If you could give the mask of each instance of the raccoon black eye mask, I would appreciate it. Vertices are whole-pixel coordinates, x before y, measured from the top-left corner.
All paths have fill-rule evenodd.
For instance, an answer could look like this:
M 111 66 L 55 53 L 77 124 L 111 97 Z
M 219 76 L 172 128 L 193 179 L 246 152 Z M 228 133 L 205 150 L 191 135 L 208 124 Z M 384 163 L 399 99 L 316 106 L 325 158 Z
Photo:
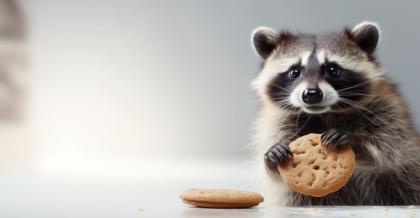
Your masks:
M 330 84 L 338 94 L 341 100 L 330 106 L 334 109 L 340 109 L 351 106 L 346 102 L 350 101 L 353 102 L 362 100 L 364 96 L 368 96 L 369 85 L 361 73 L 357 73 L 347 69 L 342 68 L 341 66 L 335 63 L 327 63 L 320 66 L 321 76 L 318 78 L 324 80 Z M 304 66 L 301 66 L 298 64 L 293 65 L 285 72 L 279 73 L 273 81 L 268 85 L 267 94 L 271 99 L 272 101 L 280 106 L 293 111 L 299 110 L 299 108 L 289 104 L 284 104 L 293 89 L 295 89 L 298 84 L 304 80 L 302 72 L 305 71 Z M 323 98 L 322 94 L 317 96 L 321 98 L 321 100 L 312 99 L 316 101 L 320 102 Z M 310 99 L 305 101 L 312 100 Z

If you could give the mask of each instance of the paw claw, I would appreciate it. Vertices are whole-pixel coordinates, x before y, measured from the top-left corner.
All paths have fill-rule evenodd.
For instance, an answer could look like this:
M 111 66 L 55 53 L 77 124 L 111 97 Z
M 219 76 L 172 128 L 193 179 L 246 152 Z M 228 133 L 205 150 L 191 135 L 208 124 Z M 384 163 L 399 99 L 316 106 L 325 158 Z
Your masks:
M 336 146 L 339 147 L 343 146 L 343 145 L 351 143 L 351 137 L 348 135 L 346 134 L 337 139 Z
M 287 163 L 293 155 L 288 146 L 286 145 L 280 144 L 276 144 L 273 146 L 265 153 L 264 158 L 267 165 L 270 169 L 274 169 L 280 164 Z
M 350 134 L 346 133 L 346 132 L 335 129 L 329 129 L 321 135 L 321 144 L 327 148 L 328 148 L 329 145 L 334 144 L 337 149 L 346 144 L 351 144 L 353 147 L 353 136 Z

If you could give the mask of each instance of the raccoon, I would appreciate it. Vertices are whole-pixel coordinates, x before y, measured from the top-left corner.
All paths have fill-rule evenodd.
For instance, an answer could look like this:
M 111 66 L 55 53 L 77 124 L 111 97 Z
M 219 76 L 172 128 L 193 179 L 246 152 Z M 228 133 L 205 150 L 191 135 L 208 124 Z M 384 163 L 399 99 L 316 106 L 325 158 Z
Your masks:
M 353 28 L 345 28 L 341 31 L 316 34 L 296 33 L 285 31 L 276 31 L 268 27 L 259 27 L 252 33 L 252 42 L 255 52 L 261 59 L 261 68 L 256 78 L 252 83 L 260 102 L 260 107 L 255 124 L 254 146 L 261 176 L 262 188 L 268 202 L 275 205 L 298 206 L 323 205 L 399 205 L 418 204 L 420 200 L 420 141 L 406 105 L 395 84 L 382 70 L 375 55 L 381 32 L 376 23 L 364 21 Z M 284 184 L 277 170 L 277 165 L 291 160 L 292 156 L 288 144 L 295 139 L 309 133 L 321 133 L 322 146 L 333 145 L 338 147 L 350 143 L 356 155 L 356 167 L 353 175 L 341 190 L 323 197 L 315 197 L 305 196 L 291 190 Z

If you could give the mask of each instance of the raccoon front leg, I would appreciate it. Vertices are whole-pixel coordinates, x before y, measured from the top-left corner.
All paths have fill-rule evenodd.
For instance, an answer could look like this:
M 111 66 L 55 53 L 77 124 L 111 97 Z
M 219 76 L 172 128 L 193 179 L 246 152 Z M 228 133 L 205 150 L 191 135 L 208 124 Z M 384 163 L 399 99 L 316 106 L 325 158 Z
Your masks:
M 264 158 L 266 164 L 269 170 L 274 171 L 272 172 L 277 172 L 277 167 L 279 164 L 283 164 L 290 160 L 291 157 L 293 157 L 293 153 L 290 150 L 289 146 L 285 144 L 279 143 L 278 143 L 274 145 L 265 153 Z
M 401 167 L 405 165 L 418 165 L 420 159 L 418 153 L 419 155 L 420 150 L 417 144 L 414 139 L 406 135 L 402 134 L 399 135 L 394 132 L 386 131 L 380 131 L 375 133 L 370 136 L 363 142 L 363 146 L 367 149 L 375 163 L 375 166 L 388 170 L 400 170 Z M 420 169 L 417 166 L 412 168 Z
M 363 162 L 357 161 L 363 170 L 369 171 L 370 175 L 375 175 L 375 182 L 372 186 L 376 187 L 370 189 L 377 193 L 374 200 L 379 204 L 400 205 L 415 205 L 420 204 L 420 159 L 419 155 L 420 151 L 419 144 L 413 139 L 403 133 L 397 134 L 388 130 L 389 131 L 381 131 L 373 133 L 367 140 L 363 141 L 362 147 L 366 148 L 367 153 L 371 160 Z

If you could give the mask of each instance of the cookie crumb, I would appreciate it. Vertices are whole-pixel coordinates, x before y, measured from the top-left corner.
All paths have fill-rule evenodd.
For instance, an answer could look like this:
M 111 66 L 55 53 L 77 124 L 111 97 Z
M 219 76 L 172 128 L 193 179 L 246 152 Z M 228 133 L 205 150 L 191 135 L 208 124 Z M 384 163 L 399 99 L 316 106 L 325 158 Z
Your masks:
M 310 208 L 310 212 L 311 214 L 315 214 L 317 210 L 316 208 Z

